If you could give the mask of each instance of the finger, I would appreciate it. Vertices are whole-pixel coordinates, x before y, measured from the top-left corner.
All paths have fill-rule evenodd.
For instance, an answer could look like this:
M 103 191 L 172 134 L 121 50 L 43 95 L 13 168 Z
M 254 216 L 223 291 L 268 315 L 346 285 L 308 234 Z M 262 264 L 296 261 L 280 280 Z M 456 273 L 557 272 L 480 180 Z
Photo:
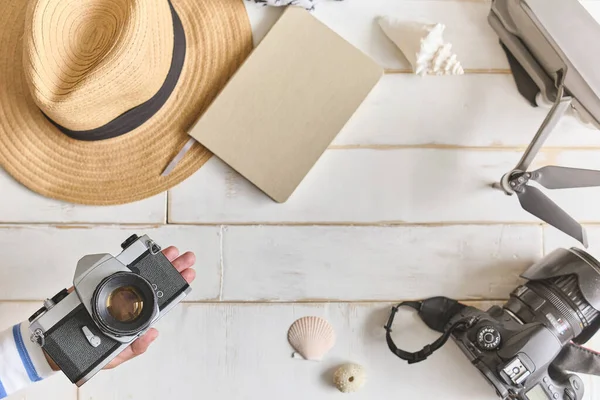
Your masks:
M 117 367 L 123 363 L 135 357 L 131 349 L 131 346 L 129 346 L 124 350 L 108 364 L 102 369 L 112 369 Z
M 181 272 L 193 266 L 196 260 L 195 254 L 191 252 L 186 252 L 173 261 L 172 262 L 173 266 L 177 269 L 177 271 Z
M 179 251 L 176 247 L 172 246 L 170 246 L 162 251 L 163 255 L 171 262 L 176 259 L 179 255 Z
M 152 327 L 147 333 L 135 341 L 129 346 L 124 350 L 108 364 L 103 369 L 111 369 L 115 368 L 124 363 L 146 352 L 151 343 L 158 337 L 158 331 Z
M 196 272 L 194 269 L 190 268 L 187 269 L 181 272 L 181 276 L 185 279 L 188 284 L 193 282 L 196 276 Z
M 157 338 L 159 334 L 157 330 L 152 328 L 142 336 L 136 340 L 131 344 L 131 350 L 133 354 L 132 358 L 140 355 L 146 352 L 151 343 Z

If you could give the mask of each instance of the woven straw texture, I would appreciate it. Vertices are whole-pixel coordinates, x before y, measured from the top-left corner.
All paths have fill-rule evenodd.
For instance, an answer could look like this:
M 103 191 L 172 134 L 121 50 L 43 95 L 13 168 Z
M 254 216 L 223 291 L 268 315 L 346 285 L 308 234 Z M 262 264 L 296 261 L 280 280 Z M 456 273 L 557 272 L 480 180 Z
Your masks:
M 147 198 L 171 188 L 199 169 L 212 155 L 197 143 L 169 176 L 161 178 L 160 173 L 190 137 L 186 133 L 251 51 L 253 38 L 243 0 L 171 0 L 185 29 L 187 44 L 185 63 L 176 88 L 163 108 L 140 128 L 114 139 L 92 142 L 77 141 L 66 136 L 52 125 L 41 111 L 68 129 L 83 130 L 99 127 L 152 96 L 162 84 L 170 66 L 173 46 L 172 20 L 167 1 L 123 0 L 33 0 L 25 6 L 23 0 L 0 0 L 0 152 L 0 165 L 18 181 L 39 194 L 69 202 L 94 205 L 122 204 Z

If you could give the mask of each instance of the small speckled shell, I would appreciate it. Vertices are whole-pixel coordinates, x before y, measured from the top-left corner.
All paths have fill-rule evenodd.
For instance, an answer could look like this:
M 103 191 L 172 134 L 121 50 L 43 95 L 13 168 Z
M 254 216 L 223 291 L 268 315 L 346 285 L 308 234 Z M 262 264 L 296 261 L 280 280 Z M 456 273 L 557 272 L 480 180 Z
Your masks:
M 366 376 L 364 368 L 360 365 L 356 364 L 344 364 L 335 371 L 333 379 L 335 385 L 342 393 L 351 393 L 360 390 L 366 382 Z
M 301 318 L 294 322 L 291 326 L 288 332 L 288 340 L 291 345 L 304 359 L 309 360 L 317 361 L 321 360 L 326 353 L 332 348 L 335 343 L 335 333 L 333 328 L 326 319 L 312 316 Z

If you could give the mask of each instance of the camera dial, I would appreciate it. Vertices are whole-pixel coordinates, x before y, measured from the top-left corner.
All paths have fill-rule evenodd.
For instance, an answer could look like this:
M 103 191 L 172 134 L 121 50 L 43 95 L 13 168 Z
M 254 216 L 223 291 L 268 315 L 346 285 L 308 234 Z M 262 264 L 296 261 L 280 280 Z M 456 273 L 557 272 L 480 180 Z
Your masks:
M 501 340 L 501 336 L 499 332 L 492 326 L 483 326 L 477 333 L 477 344 L 479 348 L 486 351 L 490 351 L 495 350 L 500 346 Z

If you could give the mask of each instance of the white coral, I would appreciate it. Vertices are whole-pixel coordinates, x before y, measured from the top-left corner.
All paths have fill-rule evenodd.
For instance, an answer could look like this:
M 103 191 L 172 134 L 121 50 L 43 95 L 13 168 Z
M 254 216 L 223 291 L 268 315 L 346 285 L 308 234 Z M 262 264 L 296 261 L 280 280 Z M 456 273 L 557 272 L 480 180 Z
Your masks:
M 333 380 L 336 387 L 343 393 L 351 393 L 359 390 L 366 384 L 366 374 L 364 369 L 361 365 L 355 364 L 344 364 L 334 372 Z
M 434 75 L 463 75 L 464 71 L 456 55 L 452 51 L 452 44 L 444 42 L 443 35 L 446 26 L 440 23 L 434 24 L 411 21 L 405 21 L 390 17 L 380 17 L 378 22 L 384 32 L 396 45 L 404 54 L 412 65 L 414 73 L 422 76 L 427 74 Z

